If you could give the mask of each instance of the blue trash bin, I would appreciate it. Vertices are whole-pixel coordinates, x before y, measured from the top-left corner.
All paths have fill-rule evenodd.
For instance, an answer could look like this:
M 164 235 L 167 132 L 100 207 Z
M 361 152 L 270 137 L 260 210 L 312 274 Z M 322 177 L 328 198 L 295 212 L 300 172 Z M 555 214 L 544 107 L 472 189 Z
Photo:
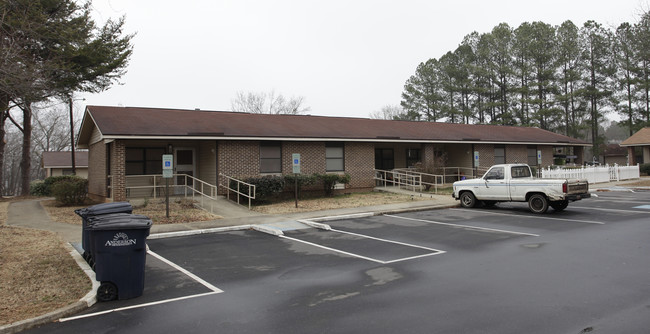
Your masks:
M 90 249 L 94 262 L 94 268 L 96 275 L 96 280 L 100 282 L 96 298 L 100 301 L 120 300 L 138 297 L 142 295 L 144 288 L 144 275 L 146 260 L 146 239 L 149 234 L 152 221 L 145 216 L 121 213 L 91 217 L 88 222 L 88 228 L 90 243 Z
M 83 254 L 84 259 L 92 266 L 93 260 L 90 251 L 90 246 L 89 233 L 87 232 L 88 218 L 106 214 L 123 213 L 132 213 L 133 208 L 129 202 L 113 202 L 111 203 L 103 203 L 85 208 L 75 210 L 74 212 L 82 218 L 82 247 L 84 251 Z

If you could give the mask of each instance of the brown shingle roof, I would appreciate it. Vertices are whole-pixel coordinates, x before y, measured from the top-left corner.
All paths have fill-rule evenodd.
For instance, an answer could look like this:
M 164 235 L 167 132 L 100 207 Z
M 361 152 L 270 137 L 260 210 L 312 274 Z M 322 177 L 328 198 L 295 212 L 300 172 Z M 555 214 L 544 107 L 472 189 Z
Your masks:
M 125 107 L 87 106 L 88 111 L 104 138 L 116 138 L 125 136 L 138 137 L 158 137 L 179 136 L 221 138 L 260 138 L 354 140 L 375 141 L 472 142 L 502 142 L 559 143 L 586 146 L 586 142 L 548 131 L 534 128 L 487 125 L 477 125 L 425 122 L 398 121 L 357 118 L 315 116 L 303 115 L 275 115 L 212 111 Z M 89 140 L 88 119 L 86 114 L 79 139 L 80 144 L 87 144 Z
M 71 168 L 72 164 L 70 151 L 64 151 L 60 152 L 43 152 L 43 168 Z M 75 151 L 75 166 L 81 168 L 88 167 L 88 151 Z
M 622 146 L 639 146 L 650 145 L 650 127 L 645 127 L 637 132 L 627 139 L 620 144 Z

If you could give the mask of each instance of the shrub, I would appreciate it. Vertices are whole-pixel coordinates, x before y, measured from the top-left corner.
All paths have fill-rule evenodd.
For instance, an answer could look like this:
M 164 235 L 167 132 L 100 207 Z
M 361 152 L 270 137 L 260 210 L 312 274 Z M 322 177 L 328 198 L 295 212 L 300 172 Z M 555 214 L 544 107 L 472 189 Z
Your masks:
M 645 175 L 650 175 L 650 163 L 645 163 L 647 164 L 640 164 L 639 169 L 640 167 L 640 173 L 647 174 Z
M 52 195 L 55 197 L 56 201 L 63 205 L 76 205 L 83 204 L 87 198 L 88 190 L 88 180 L 74 176 L 66 179 L 62 179 L 52 185 L 50 190 Z
M 57 183 L 61 181 L 66 181 L 75 180 L 79 178 L 79 177 L 72 175 L 66 175 L 64 176 L 53 176 L 49 177 L 42 181 L 35 181 L 30 184 L 30 195 L 39 196 L 53 196 L 52 190 L 52 186 Z
M 33 181 L 30 185 L 30 195 L 37 196 L 49 196 L 48 190 L 44 181 L 42 180 L 36 180 L 38 181 Z
M 297 180 L 298 191 L 298 195 L 300 198 L 301 191 L 303 186 L 309 186 L 314 184 L 317 182 L 317 178 L 315 174 L 311 175 L 301 174 L 296 175 L 294 174 L 288 174 L 284 176 L 285 184 L 287 190 L 294 190 L 295 185 Z
M 351 179 L 350 175 L 346 173 L 342 175 L 340 174 L 313 174 L 322 183 L 324 191 L 326 196 L 332 196 L 334 188 L 337 183 L 349 184 Z
M 279 176 L 264 176 L 262 177 L 256 177 L 244 179 L 243 181 L 250 184 L 255 185 L 255 191 L 256 201 L 263 201 L 267 200 L 270 196 L 276 195 L 282 192 L 285 186 L 285 181 L 283 177 Z M 240 193 L 247 193 L 248 191 L 247 187 L 242 185 L 240 188 Z M 236 188 L 236 186 L 231 186 L 231 188 Z

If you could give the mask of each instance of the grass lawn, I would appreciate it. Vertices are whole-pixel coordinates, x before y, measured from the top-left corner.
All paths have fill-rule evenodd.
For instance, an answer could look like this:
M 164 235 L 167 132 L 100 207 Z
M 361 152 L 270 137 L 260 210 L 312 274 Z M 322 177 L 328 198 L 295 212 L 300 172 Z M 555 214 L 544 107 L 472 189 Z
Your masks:
M 413 201 L 430 200 L 430 197 L 412 197 L 407 195 L 383 192 L 369 192 L 363 193 L 342 194 L 331 197 L 306 198 L 298 200 L 298 208 L 295 208 L 295 199 L 287 199 L 282 201 L 259 205 L 256 205 L 251 209 L 257 212 L 269 214 L 273 214 L 292 213 L 310 211 L 316 211 L 341 208 L 347 208 L 397 203 L 401 203 L 409 201 Z
M 164 199 L 147 200 L 144 204 L 134 206 L 133 213 L 147 216 L 151 218 L 154 224 L 165 224 L 184 223 L 219 219 L 223 217 L 215 215 L 201 209 L 194 207 L 193 202 L 185 199 L 181 200 L 170 200 L 170 218 L 166 218 L 166 209 Z M 74 213 L 74 210 L 90 206 L 91 204 L 80 206 L 60 206 L 53 200 L 49 200 L 41 202 L 52 220 L 58 222 L 81 225 L 82 222 L 80 217 Z
M 3 200 L 0 204 L 0 283 L 0 325 L 4 325 L 44 314 L 75 302 L 84 296 L 91 289 L 91 282 L 79 267 L 63 246 L 63 242 L 55 233 L 5 225 L 9 202 Z

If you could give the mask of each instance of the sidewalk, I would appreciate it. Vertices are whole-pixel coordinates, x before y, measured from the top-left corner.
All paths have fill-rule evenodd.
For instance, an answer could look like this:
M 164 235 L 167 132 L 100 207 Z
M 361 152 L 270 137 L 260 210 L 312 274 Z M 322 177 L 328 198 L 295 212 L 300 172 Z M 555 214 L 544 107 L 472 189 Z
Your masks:
M 40 203 L 41 199 L 34 199 L 25 201 L 13 202 L 9 205 L 6 225 L 11 226 L 18 226 L 51 231 L 57 233 L 64 240 L 68 242 L 81 242 L 81 226 L 62 223 L 53 222 L 50 218 L 45 210 Z
M 213 205 L 222 206 L 218 213 L 225 218 L 215 220 L 180 224 L 154 224 L 151 229 L 151 234 L 242 225 L 274 223 L 278 222 L 322 217 L 346 215 L 371 212 L 377 214 L 424 210 L 457 206 L 458 202 L 449 195 L 427 195 L 399 190 L 415 196 L 426 196 L 431 198 L 425 200 L 361 207 L 336 209 L 319 211 L 271 215 L 248 211 L 245 207 L 232 203 L 225 199 L 220 199 Z M 57 232 L 66 242 L 79 243 L 81 239 L 81 226 L 52 222 L 41 204 L 39 199 L 11 203 L 6 225 L 20 226 Z M 590 192 L 606 190 L 614 191 L 619 190 L 627 191 L 631 189 L 650 189 L 649 187 L 626 187 L 626 184 L 632 184 L 639 181 L 639 179 L 595 184 L 590 185 Z

